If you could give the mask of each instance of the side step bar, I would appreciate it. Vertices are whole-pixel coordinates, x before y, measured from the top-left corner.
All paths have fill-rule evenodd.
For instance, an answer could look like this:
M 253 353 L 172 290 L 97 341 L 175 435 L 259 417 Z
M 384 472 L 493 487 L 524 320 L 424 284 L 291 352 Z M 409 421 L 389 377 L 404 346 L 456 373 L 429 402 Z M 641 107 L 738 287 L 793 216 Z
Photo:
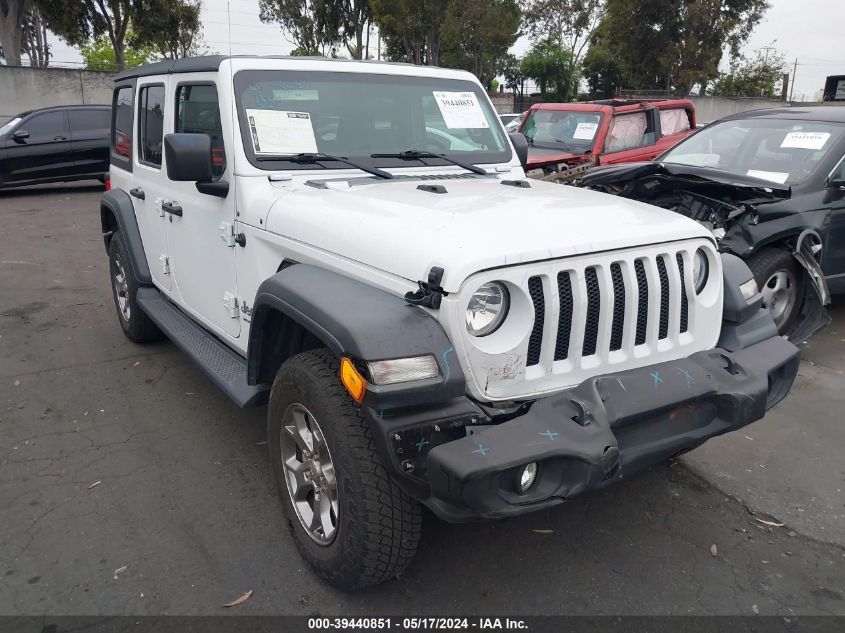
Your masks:
M 136 299 L 140 306 L 173 343 L 194 360 L 208 377 L 240 407 L 254 406 L 266 403 L 269 395 L 269 384 L 253 386 L 247 384 L 247 365 L 244 359 L 187 316 L 162 295 L 156 288 L 144 287 L 138 289 Z

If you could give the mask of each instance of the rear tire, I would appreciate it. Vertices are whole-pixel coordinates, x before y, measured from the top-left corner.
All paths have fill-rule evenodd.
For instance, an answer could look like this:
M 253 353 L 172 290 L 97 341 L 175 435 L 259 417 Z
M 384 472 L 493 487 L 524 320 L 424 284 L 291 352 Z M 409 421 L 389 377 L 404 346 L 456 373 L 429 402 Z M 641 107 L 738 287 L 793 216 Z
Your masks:
M 268 443 L 274 476 L 290 529 L 300 553 L 317 575 L 335 587 L 345 590 L 357 590 L 375 585 L 395 577 L 406 569 L 414 557 L 420 537 L 422 516 L 419 504 L 402 492 L 388 474 L 374 443 L 369 425 L 340 383 L 338 361 L 327 349 L 317 349 L 300 354 L 285 362 L 277 373 L 271 392 L 268 411 Z M 327 508 L 328 520 L 312 519 L 317 513 L 308 509 Z M 299 478 L 302 470 L 308 470 L 309 475 Z
M 800 312 L 804 292 L 805 274 L 789 251 L 777 248 L 764 248 L 750 258 L 748 264 L 754 276 L 758 287 L 764 298 L 764 305 L 771 313 L 779 334 L 784 335 L 791 331 Z
M 121 234 L 119 231 L 113 234 L 109 244 L 109 263 L 110 277 L 114 301 L 120 323 L 126 337 L 136 343 L 146 343 L 161 339 L 163 334 L 151 319 L 140 308 L 136 300 L 136 294 L 139 287 L 133 276 L 128 253 Z

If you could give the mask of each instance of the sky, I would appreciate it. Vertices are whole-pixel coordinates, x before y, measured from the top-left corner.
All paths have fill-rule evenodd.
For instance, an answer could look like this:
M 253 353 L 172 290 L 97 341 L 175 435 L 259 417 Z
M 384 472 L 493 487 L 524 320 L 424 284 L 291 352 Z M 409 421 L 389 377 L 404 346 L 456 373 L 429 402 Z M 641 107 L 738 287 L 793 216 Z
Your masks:
M 796 58 L 798 63 L 793 98 L 797 100 L 814 100 L 823 86 L 826 75 L 845 74 L 845 49 L 842 45 L 842 26 L 845 22 L 845 3 L 841 0 L 770 0 L 771 6 L 762 23 L 757 26 L 743 50 L 749 56 L 762 47 L 772 46 L 787 58 L 790 74 Z M 230 53 L 229 30 L 231 23 L 231 53 L 236 54 L 282 55 L 289 53 L 294 46 L 286 39 L 279 26 L 263 24 L 258 17 L 258 0 L 203 0 L 202 22 L 204 39 L 211 52 Z M 53 59 L 57 62 L 81 62 L 79 52 L 53 37 Z M 526 38 L 520 38 L 511 50 L 516 54 L 522 54 L 530 45 Z M 371 53 L 375 54 L 375 42 L 371 42 Z M 727 58 L 722 63 L 723 70 L 727 70 Z

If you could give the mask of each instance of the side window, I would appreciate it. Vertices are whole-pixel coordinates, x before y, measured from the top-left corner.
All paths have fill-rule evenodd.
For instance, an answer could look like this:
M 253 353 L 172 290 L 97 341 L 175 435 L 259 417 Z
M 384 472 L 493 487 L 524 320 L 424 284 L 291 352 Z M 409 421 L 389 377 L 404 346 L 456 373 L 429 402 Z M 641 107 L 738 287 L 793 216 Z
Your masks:
M 206 134 L 211 138 L 213 178 L 217 180 L 224 174 L 226 166 L 226 160 L 219 104 L 217 91 L 214 85 L 202 84 L 198 85 L 181 85 L 176 88 L 176 112 L 175 133 L 195 133 Z
M 686 110 L 682 108 L 672 108 L 674 109 L 660 110 L 660 117 L 661 133 L 665 136 L 679 133 L 690 129 L 690 122 L 688 114 Z
M 613 152 L 645 146 L 654 143 L 654 134 L 647 131 L 648 123 L 646 112 L 636 112 L 634 113 L 614 116 L 612 120 L 606 143 L 605 152 Z
M 109 112 L 106 110 L 93 110 L 69 110 L 69 116 L 71 129 L 73 133 L 94 133 L 108 131 L 109 127 Z
M 113 118 L 111 143 L 112 149 L 113 162 L 125 168 L 131 169 L 131 151 L 132 147 L 133 95 L 134 88 L 130 86 L 117 88 L 114 94 L 112 114 Z
M 142 87 L 139 92 L 139 123 L 138 128 L 139 132 L 138 157 L 140 162 L 156 167 L 161 167 L 162 157 L 163 129 L 165 98 L 164 87 L 160 85 Z
M 35 115 L 21 125 L 18 130 L 25 130 L 30 134 L 26 141 L 28 144 L 45 143 L 62 140 L 69 140 L 66 123 L 66 115 L 64 111 L 55 111 Z

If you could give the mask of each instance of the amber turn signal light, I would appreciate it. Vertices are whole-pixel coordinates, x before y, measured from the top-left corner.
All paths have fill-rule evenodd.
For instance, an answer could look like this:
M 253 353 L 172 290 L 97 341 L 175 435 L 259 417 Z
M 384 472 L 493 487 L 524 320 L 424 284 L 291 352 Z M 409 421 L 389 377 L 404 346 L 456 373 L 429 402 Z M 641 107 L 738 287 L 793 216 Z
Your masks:
M 366 390 L 367 383 L 364 377 L 360 373 L 349 358 L 343 357 L 340 363 L 340 378 L 343 385 L 356 403 L 360 404 L 364 397 Z

